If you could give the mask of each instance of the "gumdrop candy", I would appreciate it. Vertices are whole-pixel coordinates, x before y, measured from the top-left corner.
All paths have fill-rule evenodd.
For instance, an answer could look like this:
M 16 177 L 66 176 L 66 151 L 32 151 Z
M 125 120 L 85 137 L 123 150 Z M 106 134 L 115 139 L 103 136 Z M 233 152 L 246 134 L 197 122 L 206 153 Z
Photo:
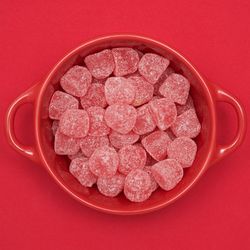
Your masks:
M 183 76 L 179 74 L 174 73 L 167 77 L 167 78 L 160 87 L 159 90 L 160 94 L 165 97 L 169 98 L 171 100 L 176 103 L 183 105 L 186 103 L 188 97 L 190 86 L 188 79 Z
M 149 102 L 149 106 L 154 120 L 157 126 L 160 130 L 165 130 L 171 126 L 175 121 L 176 120 L 177 112 L 175 104 L 170 100 L 166 98 L 162 98 L 160 99 L 156 99 Z
M 140 73 L 146 80 L 152 84 L 154 84 L 158 81 L 160 77 L 169 65 L 169 60 L 163 57 L 156 54 L 150 53 L 145 53 L 139 62 L 138 69 Z
M 183 105 L 178 105 L 178 104 L 176 105 L 177 111 L 177 115 L 179 115 L 190 109 L 194 109 L 194 105 L 192 97 L 189 95 L 187 100 L 185 104 Z
M 156 124 L 153 118 L 149 108 L 148 104 L 145 104 L 137 109 L 137 116 L 135 125 L 133 129 L 134 132 L 140 135 L 146 134 L 153 131 L 156 127 Z
M 89 158 L 97 148 L 105 146 L 109 146 L 109 140 L 107 136 L 102 136 L 98 137 L 94 136 L 87 136 L 85 137 L 80 139 L 80 147 L 83 154 Z
M 132 80 L 131 82 L 134 87 L 135 91 L 135 95 L 132 105 L 138 107 L 136 106 L 141 106 L 141 105 L 146 103 L 152 99 L 154 90 L 154 87 L 142 77 L 138 76 L 133 76 L 128 78 Z
M 105 110 L 103 108 L 94 106 L 89 108 L 88 107 L 87 111 L 89 118 L 89 129 L 88 134 L 92 136 L 104 136 L 109 134 L 110 130 L 110 129 L 107 125 L 104 119 Z
M 109 177 L 114 176 L 117 170 L 119 163 L 119 158 L 118 154 L 114 148 L 108 146 L 104 146 L 96 149 L 93 153 L 89 159 L 89 167 L 92 173 L 97 176 L 100 177 Z
M 62 114 L 68 109 L 78 109 L 79 104 L 78 100 L 74 97 L 68 94 L 61 91 L 56 91 L 53 95 L 50 102 L 49 107 L 49 116 L 51 119 L 55 119 L 59 120 L 60 119 Z
M 156 181 L 162 189 L 168 191 L 174 188 L 181 180 L 183 176 L 183 169 L 179 163 L 176 160 L 172 159 L 168 159 L 161 161 L 152 166 L 152 173 Z
M 142 144 L 145 149 L 155 160 L 159 161 L 165 159 L 167 155 L 167 149 L 169 145 L 171 142 L 171 140 L 166 132 L 162 131 L 155 131 L 144 138 L 141 140 Z
M 112 51 L 115 63 L 114 75 L 117 76 L 122 76 L 133 73 L 136 71 L 137 71 L 139 60 L 139 56 L 137 52 L 134 49 L 130 48 L 113 48 Z
M 195 158 L 197 150 L 197 146 L 195 142 L 191 139 L 187 137 L 179 137 L 169 144 L 167 153 L 169 158 L 177 160 L 181 165 L 183 168 L 190 167 L 192 164 Z
M 173 133 L 174 133 L 176 137 L 180 137 L 182 136 L 191 138 L 195 138 L 200 132 L 201 128 L 201 126 L 194 109 L 189 109 L 177 117 L 174 123 L 172 124 L 171 129 Z
M 130 132 L 126 134 L 122 134 L 117 132 L 113 130 L 112 130 L 110 134 L 109 135 L 109 139 L 112 146 L 118 149 L 119 149 L 125 146 L 134 144 L 136 142 L 139 140 L 139 135 L 130 130 Z
M 134 101 L 135 95 L 135 88 L 133 85 L 133 81 L 129 79 L 127 79 L 123 77 L 109 77 L 105 83 L 105 95 L 107 103 L 110 105 L 118 103 L 123 104 L 130 104 Z
M 84 61 L 88 69 L 91 73 L 93 77 L 94 77 L 97 79 L 103 79 L 109 76 L 113 71 L 115 66 L 114 61 L 114 59 L 111 50 L 107 49 L 106 49 L 102 51 L 94 54 L 89 55 L 85 57 Z
M 76 158 L 72 160 L 69 167 L 69 171 L 81 184 L 82 185 L 86 187 L 91 187 L 96 183 L 97 179 L 97 178 L 89 169 L 89 163 L 83 158 Z
M 69 69 L 62 77 L 60 81 L 60 83 L 63 89 L 68 93 L 75 96 L 80 97 L 84 96 L 87 92 L 92 80 L 92 77 L 90 73 L 87 68 L 80 66 L 77 65 Z
M 84 137 L 88 134 L 89 128 L 89 117 L 87 112 L 83 110 L 77 109 L 67 109 L 62 115 L 59 124 L 59 128 L 60 132 L 68 136 L 76 138 L 80 138 Z
M 114 104 L 107 107 L 107 108 L 105 112 L 104 118 L 108 126 L 114 130 L 122 134 L 126 134 L 130 132 L 133 128 L 135 124 L 137 115 L 136 109 L 133 106 L 125 104 Z
M 145 165 L 146 161 L 146 152 L 143 148 L 143 147 L 136 145 L 127 145 L 129 146 L 125 146 L 119 150 L 118 154 L 119 156 L 120 163 L 118 168 L 119 172 L 125 175 L 126 175 L 131 171 L 135 169 L 140 168 L 142 169 Z
M 140 169 L 137 169 L 133 170 L 126 176 L 124 186 L 124 193 L 127 198 L 128 199 L 133 202 L 142 202 L 148 199 L 152 193 L 151 188 L 151 180 L 150 175 L 145 171 Z
M 158 187 L 158 185 L 154 178 L 152 174 L 152 166 L 145 166 L 143 170 L 147 172 L 149 174 L 151 181 L 151 192 L 154 192 Z
M 98 106 L 104 108 L 107 106 L 107 102 L 105 96 L 104 89 L 104 85 L 102 84 L 91 84 L 86 94 L 86 95 L 81 98 L 81 105 L 84 110 L 87 110 L 89 107 L 94 106 Z
M 125 180 L 125 176 L 121 174 L 117 173 L 114 176 L 110 177 L 99 177 L 97 181 L 97 187 L 100 192 L 101 193 L 106 196 L 110 197 L 114 197 L 118 195 L 123 189 Z
M 79 139 L 70 137 L 63 134 L 58 130 L 55 135 L 54 146 L 55 153 L 59 155 L 72 155 L 76 154 L 79 150 L 80 148 L 79 143 Z

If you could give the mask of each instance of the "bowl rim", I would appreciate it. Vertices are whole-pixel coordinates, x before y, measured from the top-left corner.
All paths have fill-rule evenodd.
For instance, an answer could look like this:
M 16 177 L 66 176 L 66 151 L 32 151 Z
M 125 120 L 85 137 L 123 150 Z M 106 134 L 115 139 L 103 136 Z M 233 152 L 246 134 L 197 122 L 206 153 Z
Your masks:
M 105 212 L 110 214 L 129 215 L 138 214 L 142 214 L 155 211 L 168 205 L 172 203 L 178 199 L 193 187 L 193 186 L 204 173 L 208 167 L 214 151 L 215 145 L 216 127 L 216 123 L 214 99 L 212 94 L 212 90 L 209 86 L 209 83 L 204 79 L 193 65 L 180 53 L 166 44 L 157 40 L 145 36 L 130 34 L 115 34 L 111 35 L 101 36 L 87 41 L 81 44 L 74 49 L 67 53 L 65 55 L 50 71 L 46 78 L 41 82 L 41 86 L 36 100 L 35 111 L 35 135 L 37 147 L 41 161 L 46 168 L 49 173 L 58 184 L 62 188 L 68 193 L 75 199 L 81 203 L 89 207 L 99 211 Z M 148 208 L 140 208 L 135 210 L 115 209 L 106 208 L 99 205 L 96 205 L 83 199 L 77 195 L 70 189 L 64 185 L 52 171 L 43 154 L 42 145 L 41 147 L 40 138 L 41 138 L 39 126 L 40 120 L 40 113 L 42 98 L 47 87 L 50 83 L 52 76 L 57 72 L 58 68 L 66 62 L 69 58 L 78 53 L 85 47 L 96 43 L 105 42 L 112 40 L 128 40 L 154 44 L 159 47 L 168 51 L 181 61 L 188 66 L 188 67 L 197 78 L 201 84 L 208 101 L 208 107 L 210 111 L 211 115 L 211 127 L 210 142 L 208 151 L 206 159 L 202 167 L 193 180 L 187 186 L 187 187 L 173 197 L 172 199 L 165 201 L 157 205 L 153 205 Z

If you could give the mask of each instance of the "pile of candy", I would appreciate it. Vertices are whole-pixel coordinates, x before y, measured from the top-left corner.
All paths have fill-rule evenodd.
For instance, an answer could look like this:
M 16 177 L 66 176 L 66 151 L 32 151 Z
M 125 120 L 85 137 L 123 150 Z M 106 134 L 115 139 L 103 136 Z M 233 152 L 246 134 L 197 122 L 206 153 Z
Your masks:
M 146 200 L 159 186 L 166 191 L 173 189 L 180 181 L 184 174 L 183 169 L 191 166 L 195 158 L 197 149 L 196 143 L 192 140 L 200 133 L 201 126 L 197 117 L 191 96 L 189 95 L 190 83 L 186 78 L 169 67 L 170 61 L 162 56 L 152 53 L 143 53 L 132 48 L 114 48 L 105 50 L 86 56 L 82 64 L 74 66 L 63 75 L 59 83 L 64 91 L 57 90 L 52 96 L 49 107 L 49 117 L 53 119 L 52 130 L 55 136 L 54 145 L 55 153 L 59 155 L 67 155 L 71 161 L 69 168 L 70 173 L 85 187 L 92 187 L 95 183 L 99 191 L 105 196 L 114 197 L 123 191 L 128 200 L 135 202 L 141 202 Z

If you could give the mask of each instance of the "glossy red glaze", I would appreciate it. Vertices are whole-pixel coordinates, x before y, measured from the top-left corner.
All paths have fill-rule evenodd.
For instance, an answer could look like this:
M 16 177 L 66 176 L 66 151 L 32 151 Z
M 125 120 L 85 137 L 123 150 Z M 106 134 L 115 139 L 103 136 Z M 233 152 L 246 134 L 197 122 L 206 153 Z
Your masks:
M 236 149 L 241 143 L 244 137 L 246 129 L 246 121 L 244 109 L 240 104 L 237 99 L 217 86 L 210 83 L 200 75 L 196 69 L 180 54 L 168 46 L 160 42 L 144 37 L 133 35 L 114 35 L 96 39 L 81 45 L 66 55 L 51 71 L 45 80 L 26 91 L 21 95 L 11 104 L 7 113 L 6 122 L 6 131 L 9 142 L 15 150 L 36 162 L 38 162 L 45 167 L 57 183 L 75 199 L 88 206 L 99 210 L 105 212 L 117 214 L 138 214 L 152 211 L 166 206 L 179 198 L 192 187 L 207 169 L 211 165 Z M 119 197 L 112 198 L 106 197 L 100 194 L 96 188 L 86 188 L 80 185 L 72 175 L 68 172 L 69 160 L 67 157 L 56 155 L 53 149 L 53 137 L 51 127 L 52 122 L 48 116 L 48 107 L 50 99 L 53 93 L 59 86 L 59 79 L 68 69 L 74 65 L 82 63 L 85 56 L 103 49 L 117 47 L 121 46 L 132 47 L 147 52 L 155 52 L 167 57 L 171 60 L 171 65 L 177 73 L 181 73 L 191 81 L 191 92 L 199 119 L 202 125 L 201 133 L 195 140 L 198 147 L 197 155 L 192 167 L 185 170 L 184 178 L 173 190 L 166 192 L 159 189 L 146 201 L 142 203 L 133 203 L 127 200 L 122 193 Z M 225 102 L 231 104 L 237 113 L 238 121 L 238 126 L 237 133 L 232 143 L 228 145 L 218 145 L 216 141 L 216 135 L 217 131 L 216 122 L 216 110 L 215 106 L 216 102 Z M 33 103 L 34 107 L 34 115 L 35 137 L 36 144 L 32 147 L 27 147 L 21 144 L 16 138 L 14 130 L 14 122 L 15 114 L 18 108 L 25 103 Z

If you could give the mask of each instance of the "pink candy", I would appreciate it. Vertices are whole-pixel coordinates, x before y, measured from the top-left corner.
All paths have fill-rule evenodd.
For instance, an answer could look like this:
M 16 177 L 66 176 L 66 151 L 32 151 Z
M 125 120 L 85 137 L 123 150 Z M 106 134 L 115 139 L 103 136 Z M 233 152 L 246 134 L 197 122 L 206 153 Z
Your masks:
M 90 73 L 87 68 L 80 66 L 75 66 L 71 68 L 70 68 L 61 79 L 60 83 L 62 87 L 66 92 L 75 96 L 80 97 L 84 96 L 87 92 L 92 80 L 92 77 Z
M 137 109 L 137 115 L 136 122 L 133 129 L 134 132 L 140 135 L 146 134 L 153 131 L 156 127 L 156 125 L 154 121 L 148 105 L 149 104 L 146 104 L 141 107 Z
M 146 160 L 146 153 L 144 149 L 140 146 L 136 145 L 129 145 L 120 149 L 118 153 L 119 155 L 120 163 L 118 168 L 120 172 L 126 175 L 132 170 L 139 168 L 141 168 L 141 169 L 145 166 Z
M 188 97 L 190 86 L 190 84 L 188 80 L 183 76 L 179 74 L 174 73 L 167 77 L 167 78 L 161 86 L 160 85 L 159 91 L 162 96 L 166 97 L 176 103 L 183 105 L 186 103 Z
M 56 154 L 61 155 L 72 155 L 76 154 L 79 150 L 80 148 L 79 143 L 79 139 L 70 137 L 67 136 L 58 131 L 57 131 L 55 135 L 54 148 Z
M 97 181 L 97 186 L 99 191 L 104 195 L 110 197 L 114 197 L 118 195 L 123 189 L 125 180 L 125 176 L 121 174 L 118 173 L 111 177 L 99 177 Z
M 152 166 L 152 173 L 156 181 L 162 189 L 168 191 L 172 189 L 179 183 L 183 176 L 183 170 L 181 166 L 176 160 L 171 159 L 168 159 L 161 161 Z
M 127 198 L 131 201 L 136 202 L 141 202 L 147 200 L 150 196 L 152 192 L 152 188 L 150 175 L 145 171 L 140 169 L 135 169 L 137 170 L 132 170 L 126 177 L 124 187 L 124 193 Z
M 108 104 L 110 105 L 118 103 L 123 104 L 131 104 L 133 101 L 135 97 L 135 88 L 133 85 L 133 81 L 129 79 L 127 79 L 123 77 L 109 77 L 105 83 L 105 96 Z
M 126 198 L 133 202 L 144 202 L 159 186 L 166 191 L 173 189 L 181 180 L 184 173 L 183 169 L 192 166 L 197 150 L 197 145 L 192 139 L 200 133 L 201 125 L 197 117 L 192 98 L 189 94 L 190 84 L 186 78 L 169 67 L 170 61 L 162 56 L 152 53 L 144 54 L 136 49 L 123 47 L 119 48 L 107 49 L 87 56 L 83 59 L 86 67 L 76 65 L 69 69 L 60 80 L 61 87 L 68 93 L 57 91 L 52 96 L 49 107 L 49 117 L 54 120 L 51 127 L 52 132 L 55 136 L 54 145 L 55 154 L 68 156 L 71 161 L 69 171 L 84 187 L 91 187 L 96 183 L 100 193 L 108 197 L 115 197 L 123 191 Z M 175 68 L 179 66 L 171 63 Z M 79 99 L 82 104 L 79 108 Z
M 97 79 L 103 79 L 109 76 L 113 71 L 115 66 L 113 56 L 111 52 L 111 50 L 107 49 L 100 52 L 87 56 L 86 56 L 84 61 L 87 67 L 91 73 L 93 77 L 94 77 Z
M 177 117 L 175 122 L 172 124 L 171 129 L 175 136 L 178 137 L 184 136 L 187 137 L 193 138 L 197 136 L 200 132 L 201 128 L 201 126 L 198 119 L 194 109 L 189 109 Z
M 59 128 L 60 132 L 68 136 L 74 137 L 75 138 L 79 138 L 84 137 L 88 134 L 89 128 L 89 117 L 86 111 L 78 109 L 69 109 L 65 111 L 61 117 L 59 124 Z
M 87 161 L 83 158 L 76 158 L 71 161 L 69 168 L 70 173 L 78 180 L 81 184 L 82 185 L 86 187 L 90 187 L 94 185 L 92 184 L 95 184 L 97 179 L 95 175 L 94 175 L 90 172 L 89 167 L 88 161 Z
M 119 163 L 119 158 L 117 153 L 114 148 L 108 146 L 104 146 L 96 149 L 89 159 L 89 167 L 92 173 L 97 176 L 100 177 L 109 177 L 114 176 L 117 170 Z
M 107 136 L 102 136 L 98 137 L 94 136 L 87 136 L 85 137 L 80 139 L 80 147 L 82 152 L 85 156 L 90 157 L 97 148 L 105 146 L 109 146 L 109 140 Z
M 138 135 L 132 131 L 126 134 L 121 134 L 115 131 L 112 131 L 109 136 L 110 143 L 116 148 L 120 149 L 121 148 L 128 145 L 132 145 L 133 144 L 139 140 L 139 135 Z
M 165 130 L 171 126 L 175 121 L 176 120 L 177 112 L 175 104 L 173 102 L 166 98 L 162 98 L 160 99 L 156 99 L 151 101 L 149 104 L 150 109 L 154 120 L 157 126 L 160 130 Z
M 147 53 L 145 54 L 144 54 L 139 63 L 138 68 L 139 71 L 142 76 L 149 82 L 153 84 L 155 84 L 158 80 L 162 74 L 166 69 L 169 64 L 169 60 L 163 57 L 156 54 L 151 53 Z
M 89 108 L 88 107 L 87 111 L 89 118 L 89 129 L 88 134 L 92 136 L 104 136 L 110 133 L 110 129 L 107 125 L 104 119 L 104 115 L 105 111 L 104 109 L 100 107 L 93 106 Z
M 195 143 L 192 139 L 185 137 L 179 137 L 169 144 L 167 152 L 169 157 L 169 158 L 177 160 L 181 165 L 183 168 L 190 167 L 194 161 L 197 150 L 197 147 Z
M 78 109 L 79 104 L 78 100 L 74 97 L 68 94 L 61 91 L 56 91 L 53 95 L 50 102 L 49 109 L 49 117 L 52 119 L 60 119 L 62 114 L 68 109 Z
M 139 56 L 137 52 L 134 49 L 130 48 L 113 48 L 112 51 L 115 63 L 114 75 L 117 76 L 122 76 L 133 73 L 137 70 L 138 65 L 139 61 Z
M 147 136 L 143 139 L 142 140 L 142 144 L 147 152 L 156 160 L 159 161 L 165 159 L 167 155 L 167 149 L 169 145 L 171 142 L 171 140 L 166 132 L 160 131 L 155 131 Z
M 105 96 L 104 89 L 104 85 L 95 83 L 96 84 L 91 84 L 86 94 L 86 95 L 81 98 L 81 105 L 83 109 L 87 110 L 89 107 L 94 106 L 98 106 L 104 108 L 107 106 L 107 102 Z
M 135 108 L 132 106 L 125 104 L 114 104 L 108 107 L 107 107 L 104 118 L 108 126 L 117 132 L 121 133 L 122 134 L 126 134 L 130 132 L 133 128 L 135 124 L 136 120 L 137 113 Z
M 152 99 L 154 90 L 154 87 L 142 77 L 139 77 L 133 76 L 128 78 L 132 80 L 131 82 L 134 87 L 135 91 L 135 97 L 132 104 L 134 105 L 132 106 L 141 106 L 141 105 L 146 103 Z

